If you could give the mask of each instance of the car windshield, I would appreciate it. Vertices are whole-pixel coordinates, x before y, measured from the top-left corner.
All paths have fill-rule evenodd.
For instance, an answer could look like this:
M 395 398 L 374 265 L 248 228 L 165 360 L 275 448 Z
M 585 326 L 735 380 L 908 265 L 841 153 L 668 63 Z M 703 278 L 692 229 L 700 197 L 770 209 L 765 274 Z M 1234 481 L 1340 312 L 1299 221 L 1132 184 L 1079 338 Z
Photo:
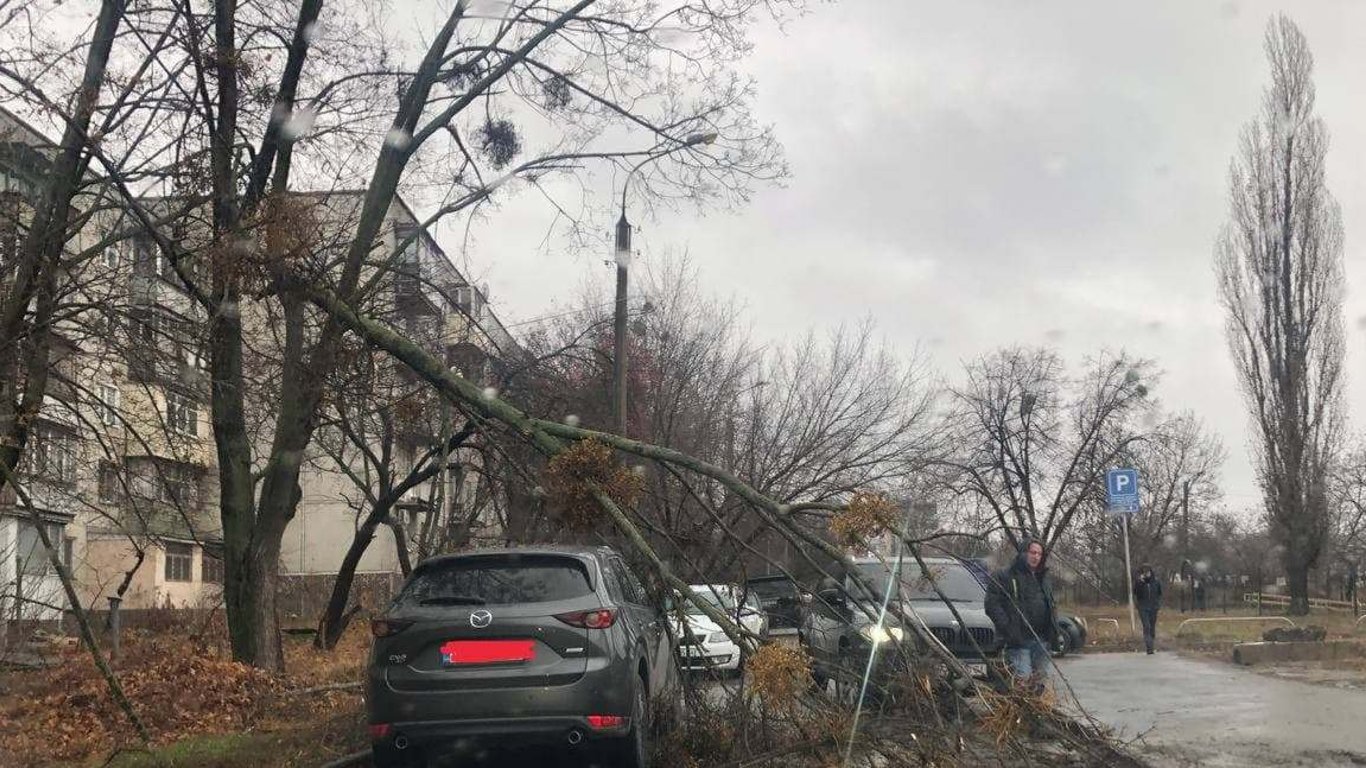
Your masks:
M 497 605 L 554 602 L 591 595 L 592 589 L 584 563 L 574 558 L 535 556 L 489 556 L 465 558 L 432 564 L 418 569 L 397 600 L 401 605 Z
M 914 601 L 936 601 L 941 599 L 934 589 L 936 584 L 945 597 L 954 602 L 981 602 L 984 597 L 984 591 L 980 583 L 967 568 L 958 563 L 929 563 L 930 572 L 933 582 L 923 574 L 916 562 L 903 562 L 901 574 L 892 596 Z M 885 594 L 888 584 L 890 563 L 873 562 L 861 564 L 857 567 L 876 587 L 879 595 Z M 850 582 L 851 593 L 858 594 L 857 588 Z
M 732 612 L 736 609 L 736 603 L 732 594 L 728 591 L 712 591 L 708 589 L 694 589 L 694 595 L 703 601 L 723 611 Z M 689 600 L 684 607 L 686 613 L 692 615 L 703 615 L 703 611 Z

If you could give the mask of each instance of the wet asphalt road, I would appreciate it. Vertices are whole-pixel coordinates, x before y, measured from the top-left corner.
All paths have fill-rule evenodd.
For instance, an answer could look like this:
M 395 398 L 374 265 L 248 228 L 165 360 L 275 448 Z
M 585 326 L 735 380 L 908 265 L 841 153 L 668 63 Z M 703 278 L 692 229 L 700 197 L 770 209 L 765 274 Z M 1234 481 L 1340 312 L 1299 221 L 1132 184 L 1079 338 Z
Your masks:
M 1058 666 L 1084 709 L 1126 739 L 1143 737 L 1134 750 L 1158 766 L 1366 766 L 1366 691 L 1339 689 L 1264 676 L 1232 664 L 1182 657 L 1168 651 L 1151 656 L 1131 653 L 1090 654 L 1063 659 Z

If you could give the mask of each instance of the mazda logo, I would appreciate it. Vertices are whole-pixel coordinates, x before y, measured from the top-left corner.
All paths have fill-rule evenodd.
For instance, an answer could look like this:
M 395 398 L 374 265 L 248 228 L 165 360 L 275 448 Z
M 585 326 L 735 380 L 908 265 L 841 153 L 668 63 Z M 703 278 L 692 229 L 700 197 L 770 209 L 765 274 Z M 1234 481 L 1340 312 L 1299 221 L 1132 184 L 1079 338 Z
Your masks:
M 485 628 L 491 625 L 493 617 L 489 611 L 485 610 L 480 610 L 471 613 L 469 618 L 470 624 L 473 628 Z

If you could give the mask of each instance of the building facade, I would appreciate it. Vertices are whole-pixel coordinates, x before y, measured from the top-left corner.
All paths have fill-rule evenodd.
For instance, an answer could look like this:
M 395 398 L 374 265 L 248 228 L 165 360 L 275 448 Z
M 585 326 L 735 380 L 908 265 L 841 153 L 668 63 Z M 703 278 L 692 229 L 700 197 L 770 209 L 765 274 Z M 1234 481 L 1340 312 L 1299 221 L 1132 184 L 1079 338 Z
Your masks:
M 92 211 L 68 246 L 73 258 L 65 296 L 73 308 L 56 323 L 48 392 L 19 470 L 19 494 L 11 483 L 0 496 L 0 622 L 53 621 L 68 605 L 33 522 L 33 509 L 75 577 L 79 597 L 89 610 L 106 610 L 114 597 L 127 610 L 210 608 L 220 603 L 224 570 L 215 449 L 211 430 L 204 311 L 187 293 L 177 273 L 135 223 L 96 191 L 86 190 L 77 198 L 77 209 Z M 378 285 L 366 310 L 401 328 L 477 382 L 491 382 L 516 344 L 488 307 L 486 292 L 466 281 L 403 201 L 394 201 L 375 254 L 398 256 L 388 266 L 371 266 L 367 278 Z M 337 420 L 325 417 L 300 479 L 302 501 L 285 535 L 281 566 L 287 591 L 302 583 L 314 592 L 331 581 L 353 540 L 358 516 L 366 513 L 364 471 L 357 451 L 328 451 Z M 447 456 L 448 469 L 410 492 L 394 510 L 395 526 L 384 525 L 357 570 L 367 579 L 393 585 L 399 564 L 394 530 L 423 532 L 446 524 L 480 499 L 476 452 L 467 450 Z M 22 241 L 54 150 L 51 141 L 0 108 L 0 268 Z M 362 193 L 340 192 L 297 196 L 323 232 L 322 250 L 348 242 Z M 454 421 L 441 408 L 414 411 L 395 443 L 395 472 L 427 451 Z M 275 319 L 264 310 L 243 317 L 254 350 L 277 344 Z M 193 240 L 196 224 L 192 215 L 172 226 L 172 235 Z M 389 404 L 379 392 L 355 396 L 383 415 Z M 402 381 L 406 373 L 389 360 L 377 359 L 388 381 Z M 147 200 L 149 210 L 171 210 L 173 200 Z M 468 521 L 480 536 L 495 529 L 476 518 Z M 253 436 L 264 455 L 271 436 L 263 431 Z M 314 609 L 284 598 L 281 609 Z M 416 554 L 424 543 L 415 535 L 408 543 Z M 256 364 L 268 369 L 272 357 L 265 353 Z

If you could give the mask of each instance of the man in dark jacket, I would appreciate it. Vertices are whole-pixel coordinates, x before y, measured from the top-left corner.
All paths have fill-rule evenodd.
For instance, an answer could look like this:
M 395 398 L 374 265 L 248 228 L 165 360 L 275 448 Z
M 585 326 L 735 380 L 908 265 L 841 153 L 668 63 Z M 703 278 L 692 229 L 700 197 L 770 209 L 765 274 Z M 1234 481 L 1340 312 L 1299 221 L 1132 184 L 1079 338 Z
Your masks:
M 1162 586 L 1149 564 L 1142 564 L 1133 586 L 1135 604 L 1142 623 L 1146 653 L 1150 655 L 1154 653 L 1155 634 L 1158 612 L 1161 606 L 1162 594 Z
M 1056 610 L 1052 588 L 1045 564 L 1045 551 L 1041 542 L 1027 539 L 1012 566 L 992 575 L 984 607 L 1003 641 L 1007 661 L 1016 679 L 1025 683 L 1033 690 L 1042 690 L 1050 661 L 1048 642 L 1057 635 Z

